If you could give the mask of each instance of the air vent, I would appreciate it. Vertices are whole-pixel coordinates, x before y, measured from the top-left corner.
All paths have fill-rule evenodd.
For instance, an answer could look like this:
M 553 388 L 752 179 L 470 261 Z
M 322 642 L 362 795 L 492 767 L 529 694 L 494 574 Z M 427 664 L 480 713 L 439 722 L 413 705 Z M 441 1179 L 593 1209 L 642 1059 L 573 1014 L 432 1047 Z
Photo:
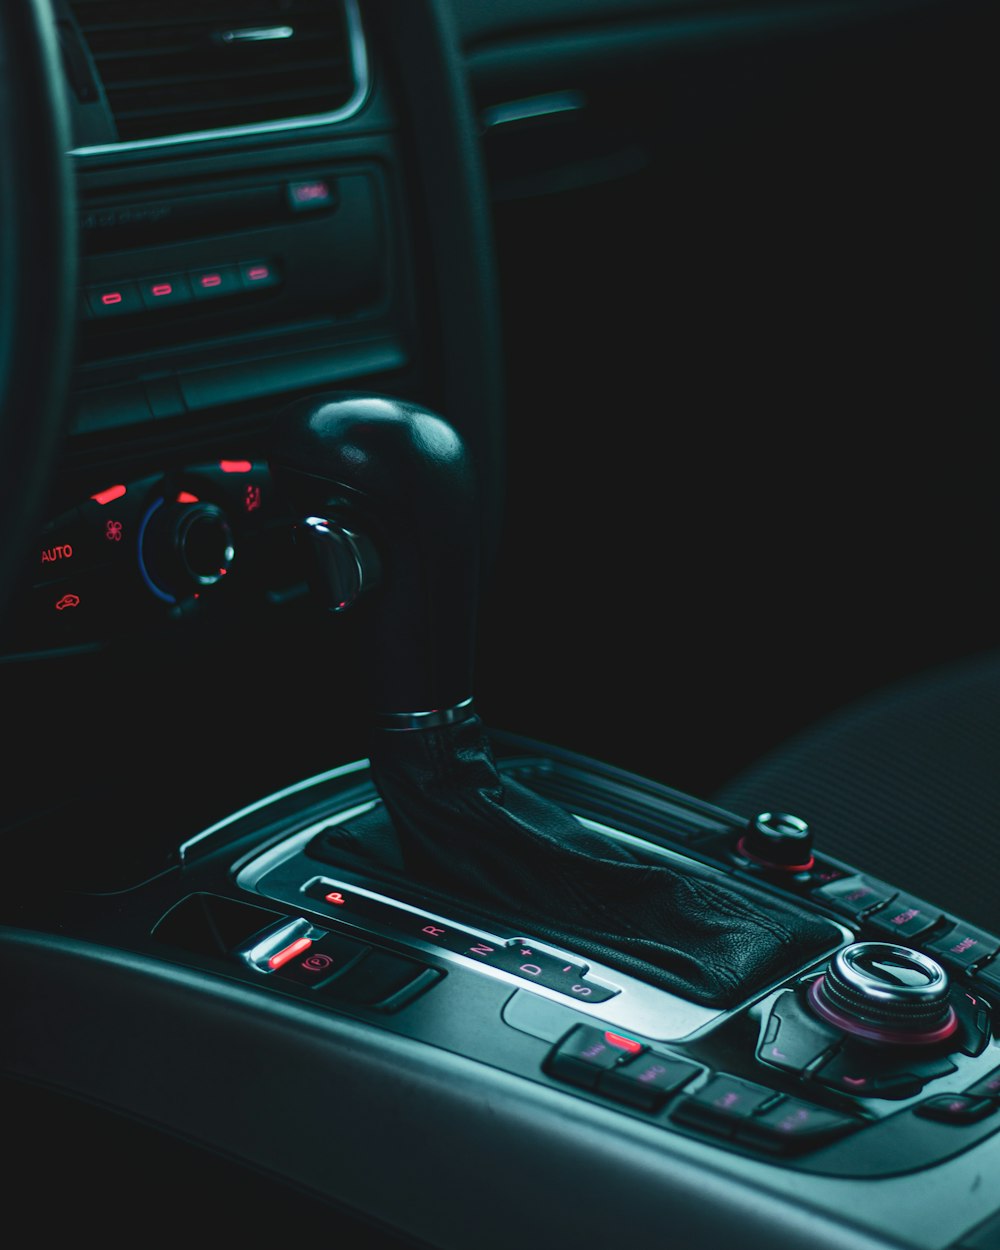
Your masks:
M 367 91 L 367 74 L 356 0 L 71 0 L 72 11 L 91 53 L 122 144 L 139 145 L 323 122 L 341 119 L 359 108 Z

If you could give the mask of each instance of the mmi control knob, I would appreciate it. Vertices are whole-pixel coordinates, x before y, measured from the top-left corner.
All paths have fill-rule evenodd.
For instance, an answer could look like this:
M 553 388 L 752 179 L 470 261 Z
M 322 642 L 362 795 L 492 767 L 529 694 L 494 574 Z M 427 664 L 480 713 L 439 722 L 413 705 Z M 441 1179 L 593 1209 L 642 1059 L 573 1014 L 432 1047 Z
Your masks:
M 807 998 L 814 1013 L 848 1034 L 876 1042 L 926 1045 L 944 1041 L 958 1029 L 958 1019 L 950 1002 L 948 973 L 933 959 L 908 947 L 878 942 L 854 942 L 836 952 L 825 972 L 811 984 Z

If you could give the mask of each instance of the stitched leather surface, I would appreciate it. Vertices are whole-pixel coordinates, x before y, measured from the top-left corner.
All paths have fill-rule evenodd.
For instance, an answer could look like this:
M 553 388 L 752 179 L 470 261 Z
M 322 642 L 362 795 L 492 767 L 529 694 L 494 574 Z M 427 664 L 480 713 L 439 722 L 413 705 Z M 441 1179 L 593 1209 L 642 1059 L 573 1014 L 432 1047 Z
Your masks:
M 370 753 L 372 776 L 385 804 L 370 815 L 330 829 L 320 853 L 342 864 L 346 854 L 389 875 L 405 899 L 476 911 L 538 938 L 549 940 L 706 1005 L 729 1006 L 816 958 L 837 943 L 837 932 L 829 923 L 779 899 L 665 864 L 644 862 L 621 844 L 585 828 L 565 810 L 499 774 L 481 721 L 473 719 L 442 729 L 379 734 Z

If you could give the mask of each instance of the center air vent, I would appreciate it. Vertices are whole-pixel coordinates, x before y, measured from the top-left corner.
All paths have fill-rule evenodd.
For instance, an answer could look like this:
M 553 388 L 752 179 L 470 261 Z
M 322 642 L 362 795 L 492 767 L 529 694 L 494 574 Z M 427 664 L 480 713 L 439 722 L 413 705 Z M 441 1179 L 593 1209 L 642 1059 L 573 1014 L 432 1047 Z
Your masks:
M 307 125 L 343 119 L 361 105 L 367 90 L 367 74 L 356 0 L 70 0 L 71 9 L 91 54 L 122 144 L 160 142 L 179 137 L 196 138 L 275 126 Z

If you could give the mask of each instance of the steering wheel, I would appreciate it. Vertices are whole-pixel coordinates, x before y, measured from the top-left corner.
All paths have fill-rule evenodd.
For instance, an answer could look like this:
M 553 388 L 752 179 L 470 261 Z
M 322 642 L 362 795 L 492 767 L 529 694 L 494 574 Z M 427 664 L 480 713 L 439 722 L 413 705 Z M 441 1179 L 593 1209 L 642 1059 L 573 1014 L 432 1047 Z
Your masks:
M 0 0 L 0 620 L 2 624 L 25 562 L 30 543 L 40 525 L 67 426 L 69 386 L 74 354 L 77 301 L 77 271 L 75 182 L 71 165 L 68 101 L 51 0 Z

